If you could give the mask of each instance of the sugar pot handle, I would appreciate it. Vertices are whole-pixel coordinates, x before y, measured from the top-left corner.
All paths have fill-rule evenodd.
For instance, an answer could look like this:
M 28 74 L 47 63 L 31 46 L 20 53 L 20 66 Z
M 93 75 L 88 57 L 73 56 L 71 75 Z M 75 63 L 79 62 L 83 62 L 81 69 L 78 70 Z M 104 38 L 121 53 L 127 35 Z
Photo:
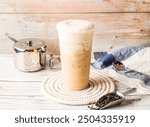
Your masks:
M 46 66 L 46 50 L 47 46 L 45 44 L 44 46 L 40 48 L 39 53 L 40 51 L 40 63 L 43 68 L 47 67 Z

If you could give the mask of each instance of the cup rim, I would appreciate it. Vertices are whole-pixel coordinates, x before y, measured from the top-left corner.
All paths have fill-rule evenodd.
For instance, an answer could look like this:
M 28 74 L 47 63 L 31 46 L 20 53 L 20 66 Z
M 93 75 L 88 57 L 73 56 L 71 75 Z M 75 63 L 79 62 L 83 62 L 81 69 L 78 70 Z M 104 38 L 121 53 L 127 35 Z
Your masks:
M 68 19 L 70 20 L 64 20 L 60 22 L 57 23 L 56 26 L 57 31 L 60 31 L 74 33 L 82 33 L 93 32 L 94 28 L 94 24 L 86 20 L 78 19 L 79 20 L 72 19 Z M 77 28 L 72 30 L 72 28 L 71 27 L 63 26 L 63 22 L 64 23 L 68 21 L 83 21 L 88 23 L 90 23 L 88 24 L 92 26 L 88 29 L 83 30 L 85 29 L 81 29 L 79 28 L 80 29 Z

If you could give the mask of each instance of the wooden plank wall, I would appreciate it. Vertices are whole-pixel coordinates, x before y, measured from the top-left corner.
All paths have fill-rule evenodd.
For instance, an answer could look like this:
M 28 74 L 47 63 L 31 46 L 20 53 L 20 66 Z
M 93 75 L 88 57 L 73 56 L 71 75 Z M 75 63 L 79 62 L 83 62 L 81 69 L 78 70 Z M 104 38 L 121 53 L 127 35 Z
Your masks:
M 119 47 L 122 47 L 126 45 L 136 45 L 144 43 L 150 43 L 150 0 L 24 0 L 26 1 L 18 0 L 0 0 L 0 53 L 12 53 L 12 49 L 13 43 L 4 34 L 8 33 L 17 39 L 29 37 L 41 38 L 45 41 L 48 46 L 48 53 L 54 53 L 59 54 L 59 45 L 58 41 L 57 32 L 54 26 L 60 21 L 66 19 L 85 19 L 90 21 L 95 24 L 94 40 L 93 47 L 93 51 L 103 50 L 111 51 Z

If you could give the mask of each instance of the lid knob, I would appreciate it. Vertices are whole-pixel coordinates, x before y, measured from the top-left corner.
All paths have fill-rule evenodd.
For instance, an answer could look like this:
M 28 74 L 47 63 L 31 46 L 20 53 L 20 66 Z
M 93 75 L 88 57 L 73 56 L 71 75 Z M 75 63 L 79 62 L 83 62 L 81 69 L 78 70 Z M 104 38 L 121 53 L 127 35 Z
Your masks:
M 28 46 L 31 47 L 32 45 L 32 41 L 30 40 L 31 41 L 28 40 L 26 41 Z

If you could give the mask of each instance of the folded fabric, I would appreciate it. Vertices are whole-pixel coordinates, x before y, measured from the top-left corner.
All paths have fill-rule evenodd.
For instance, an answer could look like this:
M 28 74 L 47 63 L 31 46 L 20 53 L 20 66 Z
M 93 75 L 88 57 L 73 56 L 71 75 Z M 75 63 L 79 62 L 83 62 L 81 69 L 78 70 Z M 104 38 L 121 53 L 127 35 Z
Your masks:
M 102 52 L 102 53 L 99 54 L 100 57 L 95 57 L 96 59 L 97 60 L 93 63 L 90 64 L 92 65 L 96 68 L 100 68 L 98 69 L 103 68 L 110 66 L 114 60 L 115 60 L 114 55 L 110 54 L 106 54 Z M 99 53 L 95 53 L 95 55 L 93 56 L 95 56 Z
M 119 49 L 117 49 L 117 50 L 113 52 L 114 57 L 115 55 L 115 60 L 120 61 L 124 60 L 130 57 L 139 51 L 147 47 L 148 46 L 139 45 L 141 46 L 131 46 Z
M 128 68 L 127 70 L 123 71 L 116 71 L 112 66 L 105 68 L 100 66 L 99 62 L 97 61 L 99 59 L 103 57 L 98 57 L 98 55 L 97 54 L 97 59 L 91 64 L 93 67 L 103 71 L 110 77 L 111 77 L 119 81 L 120 82 L 126 83 L 131 85 L 132 87 L 137 86 L 143 87 L 139 89 L 141 90 L 149 88 L 148 92 L 150 92 L 150 57 L 149 58 L 150 52 L 150 47 L 144 46 L 138 46 L 134 47 L 128 47 L 116 50 L 116 51 L 111 54 L 113 55 L 115 60 L 119 60 L 120 62 L 122 59 L 123 64 L 125 64 L 126 68 Z M 105 58 L 107 54 L 105 53 Z
M 138 79 L 132 78 L 130 78 L 121 74 L 120 74 L 114 70 L 113 70 L 109 68 L 105 68 L 105 69 L 101 70 L 97 70 L 102 72 L 100 73 L 103 73 L 109 77 L 117 81 L 130 87 L 136 87 L 137 89 L 137 93 L 144 94 L 150 94 L 150 87 L 146 85 L 145 84 L 145 83 Z
M 94 56 L 95 60 L 93 63 L 91 63 L 92 66 L 98 69 L 102 69 L 111 65 L 113 61 L 118 60 L 116 61 L 121 61 L 126 59 L 130 57 L 142 49 L 146 48 L 148 46 L 144 46 L 143 45 L 139 46 L 131 46 L 119 49 L 115 51 L 111 54 L 109 54 L 106 52 L 94 52 Z
M 128 77 L 138 79 L 142 81 L 143 81 L 143 82 L 146 86 L 150 87 L 150 76 L 144 73 L 133 70 L 126 70 L 128 71 L 124 70 L 126 71 L 117 71 L 118 73 Z

